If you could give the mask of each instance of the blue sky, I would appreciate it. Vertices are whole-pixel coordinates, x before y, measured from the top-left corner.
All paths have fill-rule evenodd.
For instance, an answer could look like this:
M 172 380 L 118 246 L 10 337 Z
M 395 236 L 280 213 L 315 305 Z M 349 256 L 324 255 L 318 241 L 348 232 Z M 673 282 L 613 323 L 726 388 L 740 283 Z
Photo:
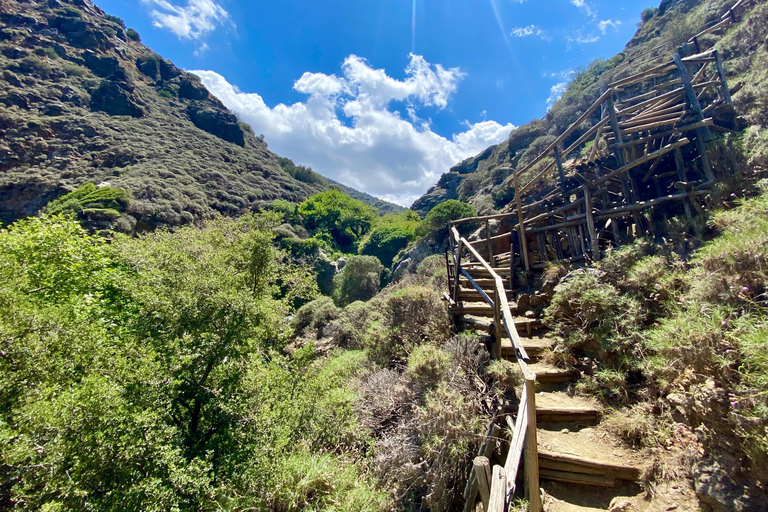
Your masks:
M 543 115 L 566 83 L 571 71 L 599 57 L 612 57 L 632 37 L 642 10 L 659 2 L 652 0 L 312 0 L 97 0 L 98 5 L 140 32 L 143 42 L 178 66 L 198 74 L 211 91 L 266 138 L 271 150 L 332 178 L 369 193 L 406 205 L 425 192 L 451 165 L 505 139 L 513 128 Z

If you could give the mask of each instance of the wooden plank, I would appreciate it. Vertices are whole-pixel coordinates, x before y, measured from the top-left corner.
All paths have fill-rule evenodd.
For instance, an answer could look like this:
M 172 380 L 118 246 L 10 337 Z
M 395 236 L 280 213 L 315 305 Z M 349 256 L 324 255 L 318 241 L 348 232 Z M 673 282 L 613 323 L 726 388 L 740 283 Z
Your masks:
M 478 456 L 473 461 L 473 465 L 478 484 L 478 489 L 483 505 L 483 510 L 488 510 L 490 495 L 491 478 L 492 478 L 489 458 L 482 456 Z
M 641 475 L 640 469 L 634 466 L 604 462 L 568 454 L 558 453 L 547 451 L 540 451 L 539 456 L 542 465 L 547 463 L 542 462 L 546 459 L 568 463 L 582 467 L 581 472 L 600 470 L 611 474 L 616 478 L 631 481 L 635 481 L 639 479 Z
M 654 75 L 659 76 L 666 74 L 674 69 L 674 63 L 668 62 L 661 65 L 651 68 L 647 70 L 613 82 L 607 85 L 609 88 L 618 89 L 626 88 L 639 82 L 650 78 Z
M 595 263 L 600 260 L 600 256 L 598 235 L 595 226 L 592 209 L 592 200 L 590 188 L 585 186 L 583 189 L 584 191 L 585 209 L 588 232 L 589 232 L 590 242 L 592 255 L 592 259 Z
M 565 192 L 566 188 L 565 181 L 565 177 L 561 158 L 560 153 L 559 146 L 554 147 L 554 154 L 555 162 L 557 167 L 562 191 Z
M 722 88 L 723 96 L 727 104 L 732 105 L 733 104 L 729 89 L 727 83 L 726 75 L 723 67 L 721 58 L 719 52 L 715 51 L 715 58 L 716 68 L 722 84 Z
M 491 492 L 489 497 L 488 512 L 506 512 L 506 485 L 507 480 L 503 468 L 499 465 L 494 466 L 491 482 Z
M 661 100 L 666 100 L 685 93 L 684 87 L 680 87 L 656 97 L 642 102 L 624 109 L 617 111 L 617 116 L 624 116 L 653 104 Z
M 591 116 L 614 91 L 613 89 L 609 89 L 604 93 L 602 94 L 590 108 L 586 111 L 562 134 L 547 148 L 531 162 L 518 172 L 519 174 L 523 174 L 542 160 L 553 151 L 554 148 L 558 146 L 579 126 Z M 510 178 L 507 178 L 504 183 L 505 185 Z M 530 182 L 526 187 L 531 186 Z M 516 191 L 518 190 L 516 186 Z
M 684 138 L 679 141 L 668 145 L 652 153 L 646 155 L 600 178 L 593 183 L 598 185 L 607 181 L 629 170 L 668 152 L 672 151 L 676 148 L 682 147 L 690 142 L 687 138 Z
M 524 445 L 526 429 L 528 428 L 528 413 L 527 402 L 528 398 L 526 393 L 523 393 L 518 409 L 518 414 L 504 467 L 505 473 L 508 477 L 507 482 L 507 496 L 509 497 L 516 491 L 516 481 Z
M 615 483 L 614 479 L 606 475 L 590 475 L 578 473 L 574 473 L 542 468 L 540 471 L 541 478 L 568 483 L 606 487 L 614 487 Z
M 524 388 L 527 396 L 527 401 L 526 406 L 528 418 L 528 425 L 526 431 L 525 456 L 525 470 L 526 492 L 528 499 L 530 512 L 541 512 L 542 509 L 540 497 L 539 482 L 539 461 L 538 450 L 535 396 L 535 380 L 526 379 Z
M 519 172 L 515 171 L 513 174 L 515 187 L 515 196 L 518 218 L 518 225 L 520 241 L 520 248 L 526 272 L 530 270 L 530 266 L 524 220 L 524 216 L 522 210 L 522 200 L 521 198 L 522 194 L 519 187 Z
M 490 306 L 490 307 L 495 308 L 495 304 L 487 294 L 474 280 L 470 275 L 464 268 L 460 268 L 461 273 L 468 281 L 480 295 Z

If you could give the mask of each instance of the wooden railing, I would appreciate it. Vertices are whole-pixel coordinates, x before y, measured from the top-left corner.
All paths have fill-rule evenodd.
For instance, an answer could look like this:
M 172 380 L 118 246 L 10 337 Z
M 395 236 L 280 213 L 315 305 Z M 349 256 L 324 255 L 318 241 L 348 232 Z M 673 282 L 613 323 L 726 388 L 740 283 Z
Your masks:
M 525 453 L 525 485 L 531 512 L 540 512 L 539 478 L 536 421 L 535 390 L 536 375 L 530 369 L 527 363 L 529 359 L 516 328 L 509 306 L 504 282 L 491 266 L 465 238 L 461 237 L 456 227 L 451 224 L 450 235 L 454 273 L 452 296 L 453 301 L 459 302 L 460 276 L 464 276 L 479 293 L 482 299 L 493 308 L 494 317 L 491 356 L 496 359 L 500 358 L 502 338 L 505 332 L 515 351 L 516 358 L 524 379 L 524 386 L 507 458 L 504 466 L 495 466 L 492 471 L 486 454 L 489 439 L 484 442 L 478 458 L 475 462 L 465 494 L 465 510 L 470 510 L 479 491 L 486 512 L 506 512 L 515 488 L 521 457 Z M 490 276 L 494 283 L 492 299 L 461 265 L 465 249 L 468 254 L 468 263 L 481 266 Z M 488 436 L 496 435 L 491 427 Z

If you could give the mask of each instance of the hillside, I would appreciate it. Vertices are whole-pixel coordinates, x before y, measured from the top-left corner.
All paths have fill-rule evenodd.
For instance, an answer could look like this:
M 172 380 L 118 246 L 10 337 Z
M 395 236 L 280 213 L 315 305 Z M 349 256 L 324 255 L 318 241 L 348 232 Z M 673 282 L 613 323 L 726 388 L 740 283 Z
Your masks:
M 239 215 L 279 198 L 298 202 L 335 184 L 310 171 L 292 175 L 281 167 L 278 157 L 268 150 L 266 142 L 207 91 L 198 78 L 181 70 L 141 44 L 139 34 L 125 27 L 119 18 L 109 16 L 87 0 L 22 2 L 13 0 L 0 0 L 0 195 L 0 222 L 7 223 L 34 214 L 50 201 L 88 182 L 126 189 L 133 196 L 117 226 L 124 231 L 139 231 L 162 225 L 179 226 L 220 214 Z M 358 194 L 358 198 L 388 212 L 401 208 L 342 186 L 345 192 Z
M 449 199 L 456 199 L 473 204 L 480 214 L 491 214 L 501 210 L 514 196 L 513 185 L 502 185 L 515 169 L 523 167 L 540 153 L 586 111 L 600 95 L 601 85 L 650 68 L 671 57 L 675 48 L 712 23 L 733 3 L 729 0 L 663 0 L 658 8 L 647 9 L 642 13 L 637 32 L 622 52 L 608 59 L 598 59 L 585 68 L 578 69 L 563 95 L 541 119 L 536 119 L 512 131 L 507 141 L 488 148 L 479 154 L 458 164 L 442 175 L 437 184 L 413 204 L 412 208 L 423 215 L 438 203 Z M 742 91 L 734 97 L 736 109 L 746 123 L 755 127 L 744 132 L 739 140 L 744 143 L 748 158 L 757 165 L 765 167 L 766 155 L 765 135 L 761 127 L 765 125 L 766 83 L 765 65 L 768 52 L 764 41 L 768 34 L 764 9 L 760 7 L 752 12 L 740 28 L 718 42 L 716 47 L 724 57 L 729 84 Z M 589 119 L 565 143 L 566 147 L 600 119 L 599 111 Z M 717 36 L 704 36 L 714 42 Z M 572 158 L 580 155 L 563 155 Z M 702 40 L 705 47 L 711 46 Z

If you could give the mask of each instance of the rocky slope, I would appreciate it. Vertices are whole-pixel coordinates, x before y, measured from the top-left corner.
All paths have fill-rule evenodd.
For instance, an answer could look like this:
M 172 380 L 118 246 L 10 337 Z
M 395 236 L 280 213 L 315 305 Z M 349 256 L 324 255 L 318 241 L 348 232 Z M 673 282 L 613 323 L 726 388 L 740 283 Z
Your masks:
M 296 177 L 283 170 L 263 139 L 254 135 L 249 126 L 241 122 L 192 75 L 184 72 L 142 45 L 137 34 L 87 0 L 0 1 L 0 224 L 37 213 L 47 202 L 87 182 L 127 189 L 132 198 L 116 227 L 128 231 L 148 229 L 161 225 L 177 226 L 220 214 L 237 215 L 278 198 L 297 202 L 333 184 L 313 173 Z M 400 208 L 367 195 L 357 197 L 385 210 Z
M 456 165 L 441 177 L 437 184 L 413 204 L 412 208 L 424 214 L 437 204 L 447 199 L 456 199 L 474 204 L 480 214 L 491 214 L 503 208 L 514 196 L 513 185 L 500 186 L 515 168 L 522 167 L 533 159 L 599 98 L 601 85 L 638 72 L 671 58 L 676 48 L 692 36 L 713 23 L 733 4 L 735 0 L 663 0 L 658 8 L 645 10 L 636 33 L 622 52 L 607 60 L 598 59 L 585 68 L 578 69 L 563 95 L 544 116 L 512 131 L 507 141 L 488 148 L 479 154 Z M 738 111 L 752 126 L 765 127 L 766 83 L 766 29 L 761 8 L 755 8 L 741 23 L 718 42 L 716 47 L 724 57 L 729 83 L 732 87 L 743 81 L 747 85 L 734 99 Z M 767 145 L 753 142 L 745 144 L 753 152 L 749 156 L 762 161 L 767 160 L 763 149 Z M 599 112 L 565 142 L 565 146 L 580 136 L 599 116 Z M 720 36 L 709 35 L 701 39 L 702 46 L 709 48 Z

